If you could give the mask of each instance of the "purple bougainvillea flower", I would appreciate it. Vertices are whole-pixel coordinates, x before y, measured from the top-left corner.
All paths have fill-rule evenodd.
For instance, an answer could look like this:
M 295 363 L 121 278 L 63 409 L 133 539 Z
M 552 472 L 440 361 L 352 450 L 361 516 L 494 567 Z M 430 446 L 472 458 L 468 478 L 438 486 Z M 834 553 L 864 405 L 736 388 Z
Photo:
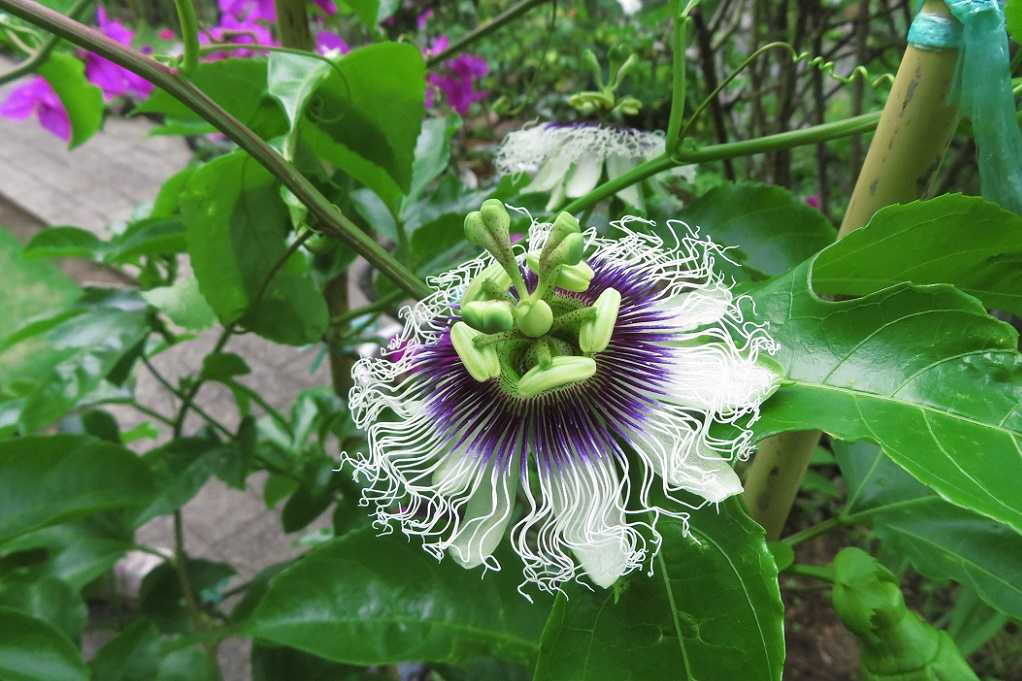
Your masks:
M 650 561 L 660 548 L 657 519 L 666 516 L 688 522 L 686 508 L 721 502 L 743 489 L 730 461 L 748 457 L 753 449 L 750 425 L 780 380 L 776 365 L 764 356 L 776 348 L 765 328 L 747 317 L 752 307 L 713 266 L 726 256 L 725 250 L 682 223 L 671 220 L 656 233 L 651 222 L 629 217 L 612 224 L 613 237 L 600 237 L 594 227 L 582 233 L 573 216 L 562 212 L 553 225 L 533 223 L 526 243 L 509 244 L 507 211 L 498 201 L 489 201 L 465 220 L 470 230 L 489 229 L 507 243 L 492 248 L 505 262 L 486 254 L 430 281 L 436 292 L 401 313 L 406 327 L 390 348 L 403 354 L 360 359 L 355 365 L 349 403 L 356 426 L 367 431 L 368 453 L 341 454 L 364 484 L 362 503 L 370 507 L 381 530 L 395 522 L 405 534 L 421 538 L 425 549 L 439 560 L 446 554 L 466 568 L 501 569 L 493 553 L 506 534 L 524 564 L 524 580 L 550 592 L 583 573 L 602 588 Z M 557 264 L 546 242 L 566 244 L 569 237 L 579 246 L 582 262 Z
M 821 205 L 821 198 L 817 193 L 812 195 L 806 196 L 804 200 L 807 205 L 813 208 L 820 209 Z
M 449 38 L 444 34 L 433 39 L 428 47 L 425 51 L 427 57 L 436 55 L 447 49 L 449 45 Z
M 119 96 L 128 96 L 143 99 L 149 95 L 153 88 L 152 84 L 144 78 L 95 53 L 87 52 L 84 57 L 85 65 L 85 74 L 87 79 L 102 90 L 105 99 L 109 100 Z M 134 33 L 121 23 L 108 17 L 104 6 L 100 5 L 97 9 L 97 22 L 99 30 L 108 37 L 124 45 L 130 45 L 134 37 Z
M 219 0 L 218 5 L 221 11 L 222 18 L 229 16 L 240 22 L 250 22 L 261 21 L 272 23 L 276 21 L 276 9 L 274 0 Z
M 417 16 L 416 21 L 416 27 L 418 31 L 423 31 L 431 18 L 432 18 L 434 13 L 432 9 L 428 9 Z
M 488 92 L 476 89 L 476 81 L 488 74 L 489 66 L 483 58 L 472 54 L 461 54 L 443 64 L 438 72 L 429 73 L 428 82 L 443 93 L 446 101 L 458 114 L 463 116 L 467 114 L 472 104 L 485 98 Z M 426 105 L 432 105 L 432 97 Z
M 158 31 L 157 36 L 162 40 L 166 41 L 170 41 L 175 40 L 176 36 L 173 30 L 169 28 L 163 28 Z
M 65 107 L 50 84 L 41 76 L 36 76 L 27 82 L 11 90 L 7 97 L 0 106 L 0 115 L 13 119 L 26 119 L 34 114 L 43 128 L 65 141 L 69 141 L 71 137 L 71 125 Z
M 350 46 L 338 35 L 329 31 L 321 31 L 316 34 L 316 49 L 319 54 L 324 55 L 335 50 L 342 54 L 347 54 L 350 50 Z

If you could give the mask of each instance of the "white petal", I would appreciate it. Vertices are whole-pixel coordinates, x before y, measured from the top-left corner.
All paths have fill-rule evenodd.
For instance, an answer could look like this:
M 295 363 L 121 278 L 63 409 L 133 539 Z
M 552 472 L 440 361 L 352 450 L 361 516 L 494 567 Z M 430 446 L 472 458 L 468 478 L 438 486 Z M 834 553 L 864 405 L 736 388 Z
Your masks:
M 562 182 L 556 185 L 551 192 L 550 196 L 545 208 L 546 211 L 552 211 L 558 208 L 563 202 L 565 194 L 564 191 L 564 183 Z
M 475 458 L 460 452 L 452 452 L 444 455 L 440 463 L 433 472 L 432 483 L 437 492 L 446 496 L 457 496 L 466 492 L 472 484 L 478 472 L 479 464 Z
M 682 422 L 676 420 L 669 425 L 669 430 L 653 428 L 632 432 L 632 443 L 645 458 L 653 471 L 667 482 L 670 487 L 681 488 L 696 494 L 711 502 L 718 503 L 742 491 L 741 481 L 727 460 L 708 446 L 701 434 Z
M 570 198 L 576 198 L 586 195 L 598 184 L 602 171 L 602 158 L 591 153 L 580 157 L 576 162 L 574 167 L 565 184 L 565 195 Z
M 715 342 L 692 347 L 675 348 L 674 353 L 671 401 L 688 407 L 710 412 L 722 412 L 754 408 L 764 401 L 779 384 L 779 377 L 767 367 L 739 356 L 734 348 L 722 342 Z
M 720 283 L 704 289 L 698 290 L 671 297 L 657 305 L 660 309 L 672 315 L 671 324 L 677 331 L 681 332 L 716 323 L 725 316 L 732 302 L 732 295 L 729 289 Z
M 545 162 L 528 186 L 524 187 L 521 193 L 535 193 L 548 192 L 556 186 L 561 184 L 572 163 L 572 157 L 567 154 L 560 153 L 554 155 Z
M 583 569 L 594 583 L 605 588 L 613 584 L 627 569 L 631 553 L 629 532 L 625 519 L 618 474 L 609 456 L 596 461 L 583 461 L 562 470 L 554 475 L 551 481 L 551 501 L 556 518 L 556 522 L 564 541 L 575 555 Z
M 615 154 L 607 157 L 606 164 L 608 178 L 612 180 L 622 175 L 632 169 L 636 164 L 630 157 Z M 618 197 L 630 205 L 644 211 L 644 203 L 641 191 L 638 184 L 633 184 L 615 193 Z
M 518 483 L 518 467 L 513 464 L 509 467 L 490 468 L 467 503 L 463 520 L 448 549 L 449 554 L 464 567 L 470 569 L 482 564 L 494 551 L 499 544 L 511 519 Z

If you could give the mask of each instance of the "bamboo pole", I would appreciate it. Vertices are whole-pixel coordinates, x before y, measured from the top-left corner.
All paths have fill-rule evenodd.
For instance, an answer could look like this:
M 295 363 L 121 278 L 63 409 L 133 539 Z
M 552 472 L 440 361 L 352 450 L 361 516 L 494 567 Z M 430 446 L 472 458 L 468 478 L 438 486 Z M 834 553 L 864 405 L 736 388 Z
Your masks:
M 956 67 L 957 49 L 921 49 L 908 44 L 838 233 L 838 239 L 866 224 L 876 211 L 890 204 L 914 200 L 926 194 L 930 181 L 950 142 L 957 120 L 957 110 L 948 102 Z M 769 538 L 776 539 L 780 536 L 821 433 L 814 430 L 785 433 L 764 439 L 746 474 L 743 500 L 752 517 L 765 527 Z M 922 12 L 947 16 L 947 9 L 941 0 L 926 0 Z

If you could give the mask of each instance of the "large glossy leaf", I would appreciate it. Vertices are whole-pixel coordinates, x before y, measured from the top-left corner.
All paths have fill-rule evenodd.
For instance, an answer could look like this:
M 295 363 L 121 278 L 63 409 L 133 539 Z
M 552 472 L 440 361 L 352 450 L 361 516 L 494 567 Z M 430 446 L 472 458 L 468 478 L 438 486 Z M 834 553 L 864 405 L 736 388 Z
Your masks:
M 61 52 L 53 52 L 39 68 L 39 72 L 53 88 L 67 112 L 71 125 L 71 134 L 70 147 L 73 148 L 83 143 L 101 128 L 104 110 L 104 104 L 101 90 L 86 79 L 83 62 L 70 54 Z
M 152 473 L 159 491 L 155 497 L 139 514 L 134 523 L 139 526 L 160 515 L 169 514 L 183 506 L 194 497 L 213 474 L 220 453 L 220 443 L 214 440 L 195 438 L 180 438 L 147 453 L 143 458 Z
M 57 435 L 50 437 L 27 437 L 0 442 L 0 542 L 28 531 L 74 517 L 106 510 L 140 506 L 148 502 L 154 494 L 154 485 L 148 470 L 135 454 L 121 447 L 86 436 Z
M 948 500 L 1022 530 L 1022 499 L 1017 492 L 1017 483 L 1022 477 L 1022 359 L 1016 349 L 1018 338 L 1014 328 L 987 315 L 980 301 L 945 285 L 898 285 L 859 299 L 833 302 L 820 299 L 809 287 L 811 263 L 806 263 L 785 277 L 764 286 L 753 294 L 758 316 L 768 321 L 780 348 L 775 358 L 784 368 L 788 379 L 766 404 L 756 429 L 760 435 L 818 427 L 844 440 L 868 439 L 881 445 L 889 457 Z
M 635 574 L 619 594 L 612 590 L 589 591 L 577 586 L 558 598 L 544 632 L 533 681 L 600 681 L 610 679 L 625 681 L 734 681 L 779 681 L 784 663 L 783 610 L 774 561 L 766 545 L 764 531 L 744 513 L 737 501 L 731 500 L 718 509 L 709 507 L 691 514 L 691 536 L 685 537 L 680 522 L 661 518 L 658 526 L 664 536 L 663 546 L 653 565 L 655 575 Z
M 948 283 L 983 300 L 986 305 L 1022 314 L 1022 216 L 975 196 L 945 195 L 934 199 L 887 207 L 876 213 L 868 224 L 822 252 L 815 262 L 812 283 L 819 294 L 865 295 L 897 283 Z
M 55 353 L 48 368 L 34 381 L 19 388 L 25 399 L 20 416 L 22 432 L 33 433 L 50 424 L 98 388 L 105 379 L 121 383 L 126 373 L 125 359 L 137 350 L 150 329 L 147 306 L 135 292 L 112 289 L 87 289 L 71 308 L 26 325 L 7 338 L 0 351 L 9 348 L 16 351 L 27 342 L 31 344 L 41 339 Z
M 71 586 L 56 578 L 48 576 L 37 576 L 22 571 L 0 577 L 0 607 L 15 610 L 48 623 L 60 631 L 70 640 L 78 640 L 86 623 L 87 613 L 85 603 L 82 598 Z
M 222 677 L 212 666 L 206 652 L 200 645 L 184 646 L 174 639 L 162 638 L 153 623 L 144 619 L 138 619 L 103 647 L 90 662 L 94 681 L 219 681 Z
M 839 441 L 834 441 L 835 453 L 849 488 L 849 503 L 845 515 L 853 518 L 869 518 L 878 536 L 910 560 L 916 569 L 930 578 L 941 580 L 952 579 L 970 587 L 988 605 L 1016 619 L 1022 619 L 1022 585 L 1018 578 L 1022 573 L 1022 536 L 1006 526 L 946 502 L 894 464 L 873 444 L 864 441 L 850 445 Z
M 745 182 L 723 185 L 710 191 L 688 206 L 676 217 L 701 230 L 716 242 L 729 247 L 728 257 L 743 266 L 738 268 L 720 257 L 717 266 L 740 281 L 761 279 L 782 274 L 834 241 L 837 232 L 819 210 L 812 208 L 783 188 L 758 183 Z
M 375 191 L 396 214 L 401 196 L 411 189 L 414 152 L 424 112 L 424 63 L 418 50 L 413 45 L 383 42 L 358 49 L 327 64 L 323 60 L 289 54 L 271 54 L 269 90 L 281 103 L 293 125 L 285 145 L 294 155 L 298 143 Z
M 403 661 L 455 661 L 487 653 L 528 661 L 536 652 L 548 600 L 539 598 L 532 605 L 516 591 L 520 574 L 508 568 L 480 579 L 479 572 L 467 572 L 451 560 L 437 562 L 418 546 L 399 536 L 376 537 L 371 530 L 353 532 L 325 544 L 274 578 L 257 609 L 241 627 L 249 634 L 267 642 L 293 647 L 333 661 L 367 665 Z
M 286 209 L 278 194 L 276 181 L 268 172 L 243 152 L 235 152 L 212 161 L 194 172 L 189 179 L 182 203 L 187 229 L 188 246 L 200 291 L 224 323 L 238 322 L 263 336 L 283 343 L 302 344 L 318 340 L 326 328 L 328 320 L 326 305 L 315 284 L 307 264 L 300 254 L 292 254 L 283 266 L 275 270 L 287 251 L 286 237 L 289 221 Z
M 13 610 L 0 607 L 0 677 L 6 681 L 88 681 L 89 674 L 75 646 L 55 628 L 45 622 Z
M 269 139 L 282 133 L 288 128 L 278 108 L 267 95 L 267 61 L 263 58 L 233 58 L 201 63 L 190 76 L 191 81 L 231 114 L 263 137 Z M 202 123 L 201 118 L 185 105 L 161 89 L 156 89 L 147 100 L 137 106 L 136 111 L 140 113 L 161 113 L 174 120 L 189 123 Z

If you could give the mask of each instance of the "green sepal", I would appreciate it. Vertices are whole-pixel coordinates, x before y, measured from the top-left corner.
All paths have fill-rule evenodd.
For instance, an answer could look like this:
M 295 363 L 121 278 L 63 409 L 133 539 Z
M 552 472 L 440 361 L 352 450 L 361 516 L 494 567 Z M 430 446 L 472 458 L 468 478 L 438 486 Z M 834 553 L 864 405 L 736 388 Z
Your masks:
M 582 323 L 580 328 L 579 341 L 579 346 L 582 351 L 588 353 L 596 353 L 605 350 L 609 344 L 617 318 L 620 306 L 621 296 L 617 289 L 607 288 L 600 295 L 592 306 L 596 316 Z
M 514 309 L 514 316 L 517 326 L 522 333 L 529 337 L 536 338 L 543 336 L 551 329 L 553 322 L 553 313 L 548 303 L 541 299 L 534 301 L 521 301 Z
M 500 263 L 493 263 L 472 279 L 462 299 L 462 305 L 478 300 L 485 300 L 491 298 L 498 291 L 503 295 L 511 286 L 512 280 Z
M 596 371 L 596 363 L 592 358 L 576 356 L 556 356 L 551 359 L 548 366 L 535 366 L 523 375 L 518 383 L 518 393 L 524 397 L 531 397 L 541 393 L 585 380 L 594 375 Z
M 461 308 L 462 319 L 475 329 L 485 333 L 498 333 L 511 330 L 514 325 L 514 321 L 511 304 L 507 301 L 488 300 L 479 300 L 464 304 Z
M 450 334 L 453 347 L 464 365 L 472 377 L 480 383 L 500 376 L 500 365 L 499 358 L 493 345 L 478 347 L 474 339 L 485 335 L 464 322 L 459 321 L 452 326 Z

